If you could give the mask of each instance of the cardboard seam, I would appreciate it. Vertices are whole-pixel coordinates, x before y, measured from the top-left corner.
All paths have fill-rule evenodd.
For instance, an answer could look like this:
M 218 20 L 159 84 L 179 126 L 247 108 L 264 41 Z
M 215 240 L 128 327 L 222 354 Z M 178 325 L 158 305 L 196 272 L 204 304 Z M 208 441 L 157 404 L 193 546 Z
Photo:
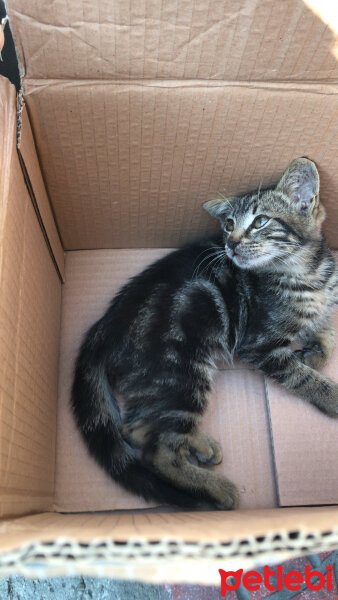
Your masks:
M 270 80 L 259 81 L 255 80 L 247 81 L 226 80 L 182 79 L 109 79 L 105 80 L 97 79 L 41 79 L 24 77 L 24 95 L 27 96 L 32 93 L 51 86 L 56 87 L 60 86 L 64 87 L 101 86 L 113 85 L 119 87 L 125 87 L 129 89 L 133 87 L 154 88 L 192 88 L 196 87 L 209 89 L 214 88 L 226 88 L 230 87 L 241 88 L 250 90 L 255 89 L 282 92 L 298 92 L 322 95 L 337 95 L 338 91 L 337 87 L 338 79 L 328 82 L 327 80 L 317 81 L 304 80 L 295 82 L 288 80 L 279 80 L 278 82 Z
M 280 493 L 279 486 L 278 473 L 276 457 L 274 442 L 272 422 L 272 417 L 270 409 L 269 393 L 268 386 L 267 378 L 264 374 L 263 378 L 264 380 L 265 394 L 265 398 L 268 420 L 270 445 L 272 457 L 272 461 L 274 477 L 277 505 L 280 509 L 281 507 Z
M 65 282 L 64 281 L 57 262 L 51 245 L 49 239 L 38 205 L 32 184 L 23 158 L 21 152 L 18 147 L 17 149 L 19 160 L 28 192 L 35 212 L 50 255 L 56 271 L 61 283 Z

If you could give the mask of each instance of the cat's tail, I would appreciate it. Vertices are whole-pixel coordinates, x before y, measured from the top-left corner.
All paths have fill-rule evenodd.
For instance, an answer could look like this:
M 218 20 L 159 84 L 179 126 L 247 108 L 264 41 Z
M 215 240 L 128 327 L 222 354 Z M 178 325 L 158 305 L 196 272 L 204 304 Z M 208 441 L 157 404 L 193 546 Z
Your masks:
M 104 355 L 96 337 L 91 330 L 81 349 L 77 360 L 73 385 L 71 402 L 76 421 L 91 455 L 97 462 L 113 479 L 129 491 L 142 497 L 148 501 L 154 501 L 161 504 L 171 504 L 188 509 L 197 509 L 203 507 L 199 499 L 163 480 L 145 466 L 137 456 L 135 451 L 123 438 L 121 433 L 122 423 L 118 403 L 112 392 L 107 376 Z

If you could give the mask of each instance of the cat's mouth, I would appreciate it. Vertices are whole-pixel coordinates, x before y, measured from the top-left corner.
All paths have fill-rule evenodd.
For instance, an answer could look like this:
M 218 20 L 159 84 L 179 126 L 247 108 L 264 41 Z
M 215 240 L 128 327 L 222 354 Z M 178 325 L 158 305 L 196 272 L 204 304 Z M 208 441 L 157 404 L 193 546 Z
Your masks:
M 248 254 L 243 253 L 241 250 L 236 248 L 235 251 L 226 248 L 226 254 L 235 264 L 241 268 L 254 268 L 262 266 L 272 261 L 274 257 L 269 253 L 263 253 L 258 255 Z
M 242 266 L 249 261 L 251 257 L 249 256 L 240 249 L 236 247 L 237 248 L 231 249 L 226 246 L 225 249 L 227 255 L 233 262 L 239 266 Z

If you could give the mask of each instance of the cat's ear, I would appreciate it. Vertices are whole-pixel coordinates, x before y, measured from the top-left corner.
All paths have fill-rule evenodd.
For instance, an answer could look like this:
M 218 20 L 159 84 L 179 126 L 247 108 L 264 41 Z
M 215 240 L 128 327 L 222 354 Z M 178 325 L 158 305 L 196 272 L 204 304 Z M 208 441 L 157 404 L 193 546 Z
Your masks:
M 220 199 L 213 199 L 204 203 L 203 202 L 203 207 L 211 216 L 222 220 L 223 216 L 227 213 L 229 207 L 228 203 L 229 199 L 224 198 Z
M 280 191 L 288 197 L 292 203 L 298 207 L 302 211 L 307 211 L 311 205 L 314 205 L 319 193 L 319 175 L 315 163 L 307 158 L 298 158 L 291 162 L 276 187 L 276 191 Z

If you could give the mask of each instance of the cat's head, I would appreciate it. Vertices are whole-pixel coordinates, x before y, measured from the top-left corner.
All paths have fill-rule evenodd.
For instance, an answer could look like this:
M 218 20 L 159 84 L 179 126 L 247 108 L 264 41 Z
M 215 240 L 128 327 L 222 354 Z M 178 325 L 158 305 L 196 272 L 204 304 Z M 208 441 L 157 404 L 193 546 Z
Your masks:
M 239 267 L 249 269 L 258 269 L 271 266 L 278 271 L 299 264 L 300 258 L 309 247 L 321 239 L 321 224 L 325 217 L 325 211 L 319 200 L 319 176 L 315 164 L 307 158 L 298 158 L 291 163 L 274 189 L 253 192 L 242 197 L 221 198 L 204 203 L 204 208 L 214 217 L 220 220 L 224 235 L 225 250 L 228 257 Z

